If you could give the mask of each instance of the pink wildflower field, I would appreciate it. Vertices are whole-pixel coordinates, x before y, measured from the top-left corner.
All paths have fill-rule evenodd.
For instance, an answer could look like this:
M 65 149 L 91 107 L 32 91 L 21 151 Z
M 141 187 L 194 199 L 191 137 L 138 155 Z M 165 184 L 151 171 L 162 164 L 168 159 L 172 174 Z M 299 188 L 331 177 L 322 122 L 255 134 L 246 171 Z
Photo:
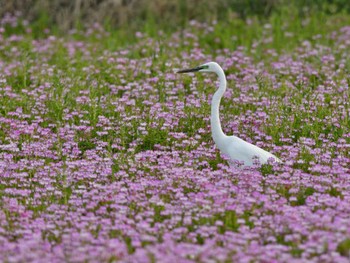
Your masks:
M 192 21 L 186 29 L 166 35 L 159 31 L 156 38 L 139 31 L 131 44 L 117 46 L 118 38 L 97 24 L 81 30 L 73 30 L 64 37 L 45 29 L 37 38 L 29 24 L 19 17 L 6 15 L 0 21 L 0 262 L 349 262 L 350 258 L 350 47 L 350 26 L 344 26 L 300 40 L 298 44 L 288 49 L 274 47 L 274 31 L 270 24 L 262 25 L 262 38 L 253 40 L 247 44 L 240 42 L 233 48 L 227 48 L 219 36 L 218 23 L 204 24 Z M 208 61 L 217 61 L 227 74 L 228 89 L 222 100 L 220 113 L 223 129 L 227 135 L 233 134 L 278 156 L 283 163 L 243 169 L 231 168 L 215 146 L 210 134 L 210 102 L 218 82 L 214 74 L 197 74 L 179 75 L 174 72 L 179 69 L 197 66 Z M 293 39 L 295 33 L 285 31 L 283 37 Z M 229 42 L 239 41 L 235 35 L 230 35 Z

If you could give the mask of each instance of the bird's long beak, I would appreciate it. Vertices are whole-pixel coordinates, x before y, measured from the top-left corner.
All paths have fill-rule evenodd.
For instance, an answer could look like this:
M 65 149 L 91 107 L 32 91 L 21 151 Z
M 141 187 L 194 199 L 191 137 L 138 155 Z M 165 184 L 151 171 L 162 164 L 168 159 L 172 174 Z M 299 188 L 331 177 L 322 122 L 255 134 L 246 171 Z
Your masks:
M 196 72 L 202 69 L 204 69 L 204 68 L 203 66 L 199 66 L 194 68 L 189 69 L 185 69 L 177 71 L 177 73 L 185 73 L 192 72 Z

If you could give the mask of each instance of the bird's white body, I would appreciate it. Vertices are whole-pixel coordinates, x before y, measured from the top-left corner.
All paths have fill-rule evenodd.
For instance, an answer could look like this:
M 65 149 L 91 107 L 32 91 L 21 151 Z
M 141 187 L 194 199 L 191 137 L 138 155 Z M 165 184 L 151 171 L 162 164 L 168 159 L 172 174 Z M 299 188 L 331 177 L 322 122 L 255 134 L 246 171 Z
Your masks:
M 281 161 L 277 157 L 270 153 L 250 143 L 243 140 L 236 136 L 226 136 L 218 140 L 213 140 L 222 153 L 226 155 L 233 161 L 232 164 L 236 166 L 252 166 L 255 164 L 266 164 L 271 157 L 273 159 L 270 161 Z M 233 162 L 237 160 L 237 163 Z
M 274 155 L 258 147 L 235 136 L 226 136 L 223 132 L 221 126 L 219 115 L 219 108 L 221 99 L 226 90 L 226 78 L 223 69 L 215 62 L 210 62 L 200 66 L 196 68 L 185 70 L 178 71 L 180 72 L 178 73 L 193 72 L 197 71 L 202 72 L 213 72 L 218 75 L 220 84 L 212 99 L 211 108 L 211 126 L 212 136 L 215 143 L 222 153 L 228 156 L 234 163 L 238 161 L 238 164 L 245 166 L 251 166 L 257 163 L 263 164 L 267 163 L 270 158 L 273 161 L 280 162 L 280 160 Z

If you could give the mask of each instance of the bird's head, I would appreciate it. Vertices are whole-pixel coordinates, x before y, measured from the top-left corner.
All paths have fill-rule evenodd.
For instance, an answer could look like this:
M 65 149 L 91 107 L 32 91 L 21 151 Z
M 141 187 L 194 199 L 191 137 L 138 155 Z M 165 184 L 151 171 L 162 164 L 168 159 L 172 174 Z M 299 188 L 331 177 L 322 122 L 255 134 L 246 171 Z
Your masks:
M 194 68 L 180 70 L 176 72 L 178 73 L 182 73 L 197 72 L 212 72 L 217 73 L 220 71 L 222 71 L 222 68 L 215 62 L 210 62 L 203 64 Z

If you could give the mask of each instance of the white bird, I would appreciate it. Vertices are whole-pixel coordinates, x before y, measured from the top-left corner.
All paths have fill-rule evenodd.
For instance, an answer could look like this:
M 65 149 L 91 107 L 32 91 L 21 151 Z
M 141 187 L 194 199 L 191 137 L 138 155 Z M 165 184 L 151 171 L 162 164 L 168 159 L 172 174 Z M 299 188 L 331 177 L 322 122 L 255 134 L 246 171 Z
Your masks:
M 219 87 L 213 96 L 211 106 L 211 130 L 213 139 L 216 145 L 223 154 L 227 155 L 235 166 L 251 166 L 257 163 L 256 160 L 261 164 L 267 163 L 269 159 L 276 162 L 282 162 L 276 156 L 250 143 L 243 140 L 236 136 L 226 136 L 222 130 L 219 115 L 219 108 L 221 99 L 226 90 L 226 78 L 223 69 L 215 62 L 209 62 L 194 68 L 177 71 L 177 73 L 200 72 L 213 72 L 217 74 L 219 78 Z

